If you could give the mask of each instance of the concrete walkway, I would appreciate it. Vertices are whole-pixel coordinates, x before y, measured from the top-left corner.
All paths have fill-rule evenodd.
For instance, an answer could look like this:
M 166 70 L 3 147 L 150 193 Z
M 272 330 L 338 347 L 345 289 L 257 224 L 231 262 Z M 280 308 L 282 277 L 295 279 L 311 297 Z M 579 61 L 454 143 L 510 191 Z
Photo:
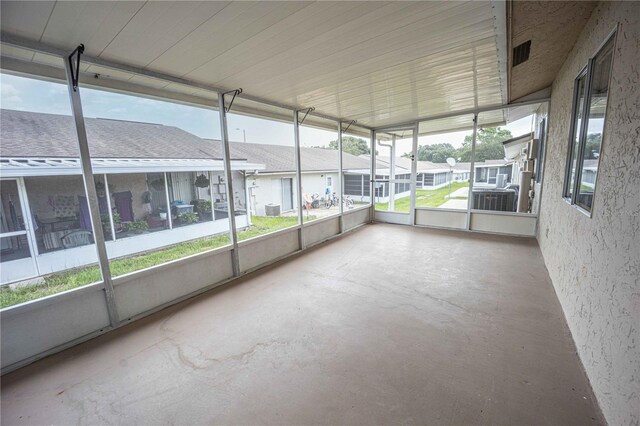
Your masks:
M 603 424 L 535 240 L 433 230 L 375 223 L 224 288 L 220 288 L 2 377 L 2 423 L 8 425 L 69 424 L 252 424 L 453 424 L 584 425 Z
M 468 187 L 464 187 L 458 189 L 453 192 L 452 193 L 450 198 L 468 198 L 469 191 Z
M 438 208 L 449 209 L 466 210 L 467 208 L 468 200 L 466 199 L 450 199 L 438 207 Z

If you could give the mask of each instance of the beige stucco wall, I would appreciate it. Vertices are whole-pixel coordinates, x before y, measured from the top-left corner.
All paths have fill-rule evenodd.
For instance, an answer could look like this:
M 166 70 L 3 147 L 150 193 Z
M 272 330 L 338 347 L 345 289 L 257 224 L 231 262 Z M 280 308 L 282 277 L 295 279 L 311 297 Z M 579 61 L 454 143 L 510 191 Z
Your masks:
M 640 3 L 602 3 L 595 10 L 553 84 L 549 124 L 549 133 L 539 230 L 539 242 L 544 258 L 583 364 L 607 421 L 613 425 L 637 425 L 640 421 L 640 130 Z M 574 78 L 619 22 L 620 26 L 616 43 L 608 107 L 597 186 L 594 198 L 593 216 L 589 218 L 561 198 L 568 143 Z

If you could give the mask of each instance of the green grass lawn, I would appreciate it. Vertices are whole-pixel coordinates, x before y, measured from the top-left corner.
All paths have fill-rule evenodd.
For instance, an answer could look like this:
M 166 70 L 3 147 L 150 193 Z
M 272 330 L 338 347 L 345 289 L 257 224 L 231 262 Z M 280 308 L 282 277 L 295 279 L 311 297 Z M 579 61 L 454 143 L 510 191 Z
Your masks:
M 101 274 L 98 266 L 94 265 L 53 274 L 44 277 L 44 283 L 32 286 L 13 289 L 6 287 L 0 289 L 0 308 L 10 306 L 86 285 L 92 283 L 101 281 Z M 212 237 L 181 243 L 159 250 L 138 255 L 114 260 L 110 262 L 111 274 L 115 277 L 220 247 L 230 244 L 230 235 L 219 235 Z M 252 225 L 249 229 L 238 232 L 238 240 L 240 241 L 266 234 L 297 225 L 298 217 L 272 217 L 252 216 Z
M 448 201 L 449 190 L 449 186 L 447 186 L 433 190 L 416 190 L 416 207 L 438 207 Z M 394 208 L 396 212 L 409 212 L 410 206 L 410 197 L 408 196 L 403 198 L 395 200 Z M 452 193 L 461 188 L 468 187 L 468 182 L 452 182 L 451 187 L 451 193 Z M 375 210 L 388 211 L 388 203 L 376 203 Z

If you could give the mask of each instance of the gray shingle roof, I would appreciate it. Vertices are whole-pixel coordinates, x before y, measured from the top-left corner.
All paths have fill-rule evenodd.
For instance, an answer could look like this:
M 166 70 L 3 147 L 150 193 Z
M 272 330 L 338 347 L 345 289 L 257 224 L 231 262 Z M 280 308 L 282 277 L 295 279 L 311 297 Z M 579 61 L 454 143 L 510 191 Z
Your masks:
M 247 159 L 250 163 L 256 163 L 265 164 L 266 168 L 263 172 L 292 172 L 296 170 L 295 161 L 295 151 L 293 146 L 232 142 L 231 149 L 232 156 L 240 156 Z M 325 171 L 338 169 L 338 151 L 329 149 L 301 147 L 301 165 L 303 171 Z M 347 153 L 343 153 L 343 169 L 348 170 L 365 169 L 369 169 L 371 160 L 359 157 Z
M 85 122 L 91 155 L 96 158 L 152 158 L 175 159 L 222 159 L 220 142 L 207 141 L 176 127 L 156 124 L 105 119 L 86 118 Z M 73 158 L 79 156 L 75 128 L 72 116 L 8 110 L 2 109 L 0 113 L 0 157 L 53 158 Z
M 421 172 L 433 170 L 448 170 L 450 166 L 446 163 L 435 163 L 428 161 L 418 161 L 417 167 L 417 171 Z M 397 167 L 411 171 L 411 159 L 406 157 L 397 157 L 395 162 Z M 376 159 L 384 164 L 388 167 L 390 163 L 390 157 L 386 156 L 377 156 Z
M 508 164 L 513 163 L 513 160 L 497 159 L 491 159 L 489 160 L 485 160 L 481 162 L 477 162 L 475 163 L 479 166 L 486 165 L 504 165 Z
M 87 132 L 91 155 L 96 158 L 212 159 L 222 159 L 221 141 L 201 138 L 176 127 L 157 124 L 106 119 L 85 118 Z M 0 113 L 0 157 L 27 158 L 75 158 L 79 156 L 75 128 L 72 117 L 63 115 L 7 110 L 2 109 Z M 252 163 L 266 164 L 265 172 L 295 172 L 294 146 L 289 146 L 232 142 L 231 147 L 231 159 L 245 159 Z M 304 171 L 329 170 L 338 168 L 338 151 L 318 148 L 301 148 L 302 167 Z M 343 169 L 369 169 L 370 160 L 345 153 L 343 157 Z
M 435 163 L 427 161 L 418 161 L 417 168 L 418 172 L 423 171 L 449 169 L 448 163 Z M 475 165 L 479 167 L 490 165 L 504 165 L 512 163 L 514 160 L 494 160 L 476 161 Z M 411 164 L 411 159 L 404 157 L 396 157 L 396 166 L 405 169 L 410 170 Z M 459 162 L 452 169 L 459 170 L 470 170 L 470 162 Z M 377 156 L 376 159 L 384 164 L 388 167 L 390 161 L 388 156 Z

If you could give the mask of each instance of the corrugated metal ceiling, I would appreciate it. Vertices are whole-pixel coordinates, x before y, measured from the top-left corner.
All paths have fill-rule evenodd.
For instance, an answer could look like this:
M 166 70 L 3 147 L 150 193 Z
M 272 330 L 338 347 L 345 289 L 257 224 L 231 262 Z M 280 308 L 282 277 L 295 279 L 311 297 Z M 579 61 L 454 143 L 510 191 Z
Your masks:
M 25 2 L 3 1 L 1 5 L 3 34 L 70 51 L 80 43 L 86 44 L 86 55 L 221 88 L 243 88 L 246 94 L 294 107 L 315 107 L 317 112 L 346 120 L 355 119 L 363 126 L 378 127 L 445 113 L 506 102 L 506 63 L 505 6 L 503 2 L 482 1 L 456 2 L 68 2 Z M 201 89 L 94 65 L 84 65 L 84 81 L 120 90 L 128 90 L 208 102 L 215 100 L 215 94 Z M 58 58 L 3 46 L 3 67 L 16 71 L 20 69 L 52 77 L 61 62 Z

